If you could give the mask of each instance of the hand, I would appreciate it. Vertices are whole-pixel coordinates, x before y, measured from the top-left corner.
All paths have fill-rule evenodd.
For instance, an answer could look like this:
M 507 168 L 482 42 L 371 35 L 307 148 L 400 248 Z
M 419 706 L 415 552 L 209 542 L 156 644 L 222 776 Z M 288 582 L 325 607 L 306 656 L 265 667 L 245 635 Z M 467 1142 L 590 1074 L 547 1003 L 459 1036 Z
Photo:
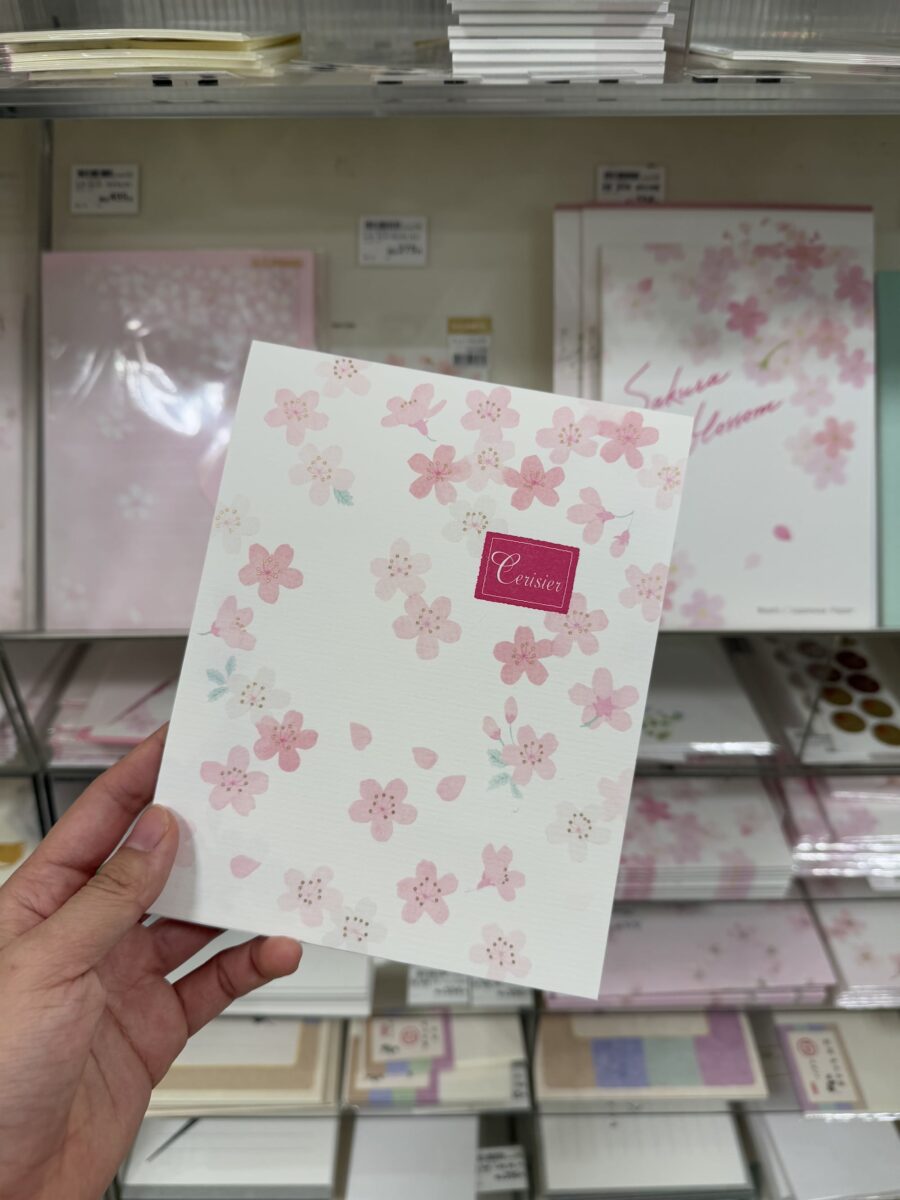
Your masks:
M 192 1035 L 238 997 L 276 977 L 292 973 L 300 963 L 300 945 L 288 938 L 260 938 L 224 951 L 171 986 L 165 976 L 209 943 L 220 931 L 166 919 L 149 927 L 140 923 L 165 884 L 177 850 L 178 826 L 170 811 L 156 805 L 146 808 L 123 846 L 112 854 L 131 824 L 152 798 L 166 734 L 161 729 L 93 783 L 0 891 L 0 1196 L 7 1200 L 97 1200 L 110 1183 L 136 1135 L 153 1089 Z

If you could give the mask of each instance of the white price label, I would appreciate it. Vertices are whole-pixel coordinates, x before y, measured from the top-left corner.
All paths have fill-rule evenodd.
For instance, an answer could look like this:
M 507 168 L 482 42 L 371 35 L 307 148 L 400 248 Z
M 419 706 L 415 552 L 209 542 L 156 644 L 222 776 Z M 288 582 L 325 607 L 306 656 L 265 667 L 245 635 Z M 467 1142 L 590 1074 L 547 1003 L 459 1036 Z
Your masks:
M 510 1099 L 512 1104 L 527 1106 L 530 1102 L 530 1091 L 527 1064 L 523 1061 L 511 1063 L 511 1082 Z
M 448 349 L 453 373 L 466 377 L 479 380 L 489 379 L 492 332 L 492 321 L 490 317 L 450 317 L 448 321 Z
M 139 213 L 139 166 L 135 164 L 79 164 L 71 167 L 70 213 L 80 215 L 131 215 Z
M 611 166 L 601 165 L 597 167 L 596 192 L 596 199 L 601 202 L 621 204 L 643 204 L 662 203 L 665 199 L 665 167 L 651 164 L 642 166 Z
M 516 984 L 473 978 L 471 982 L 471 1002 L 473 1007 L 494 1008 L 522 1008 L 531 1006 L 533 993 L 527 988 Z
M 524 1149 L 518 1145 L 480 1148 L 478 1152 L 477 1167 L 477 1193 L 482 1194 L 510 1191 L 528 1191 L 528 1175 Z
M 379 266 L 424 267 L 427 262 L 427 218 L 423 216 L 365 216 L 360 218 L 359 231 L 358 262 L 360 266 Z
M 435 1006 L 468 1005 L 470 1001 L 469 977 L 421 967 L 409 967 L 407 979 L 407 1002 L 409 1006 Z

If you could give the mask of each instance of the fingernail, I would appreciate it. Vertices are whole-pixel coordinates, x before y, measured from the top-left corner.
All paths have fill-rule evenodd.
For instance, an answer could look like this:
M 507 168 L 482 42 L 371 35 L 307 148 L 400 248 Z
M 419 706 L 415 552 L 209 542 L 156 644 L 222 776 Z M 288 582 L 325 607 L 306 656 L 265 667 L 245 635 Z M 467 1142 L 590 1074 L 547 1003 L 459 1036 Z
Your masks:
M 170 814 L 168 809 L 154 804 L 147 808 L 141 816 L 126 841 L 125 846 L 144 852 L 152 851 L 161 841 L 165 835 L 170 825 Z

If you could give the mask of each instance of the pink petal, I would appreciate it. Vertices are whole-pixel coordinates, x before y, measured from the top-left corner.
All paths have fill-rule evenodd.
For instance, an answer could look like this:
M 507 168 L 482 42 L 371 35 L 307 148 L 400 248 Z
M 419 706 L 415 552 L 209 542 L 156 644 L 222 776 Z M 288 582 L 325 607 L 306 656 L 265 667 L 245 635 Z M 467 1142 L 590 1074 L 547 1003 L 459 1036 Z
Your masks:
M 237 855 L 231 859 L 230 866 L 231 872 L 236 878 L 241 879 L 248 877 L 251 874 L 261 865 L 259 861 L 244 855 Z
M 422 747 L 415 747 L 412 751 L 415 762 L 420 767 L 427 770 L 432 768 L 438 760 L 438 755 L 432 750 Z
M 372 742 L 372 733 L 368 727 L 360 723 L 350 722 L 350 731 L 351 743 L 356 750 L 362 751 Z
M 792 534 L 790 529 L 784 524 L 778 524 L 773 529 L 773 536 L 779 540 L 786 541 L 792 540 Z
M 438 784 L 436 790 L 438 795 L 442 800 L 450 802 L 456 800 L 460 794 L 466 781 L 466 776 L 457 775 L 443 778 Z

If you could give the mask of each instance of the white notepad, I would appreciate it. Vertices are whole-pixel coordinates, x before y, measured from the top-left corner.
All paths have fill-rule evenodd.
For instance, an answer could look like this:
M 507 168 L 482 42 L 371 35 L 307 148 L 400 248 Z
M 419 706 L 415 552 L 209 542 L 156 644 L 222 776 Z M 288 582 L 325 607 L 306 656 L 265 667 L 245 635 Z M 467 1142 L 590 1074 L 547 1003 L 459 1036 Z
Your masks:
M 900 1194 L 900 1138 L 894 1125 L 886 1122 L 826 1122 L 791 1113 L 772 1113 L 753 1118 L 753 1129 L 764 1129 L 763 1143 L 777 1156 L 772 1182 L 789 1189 L 781 1194 L 787 1200 L 892 1200 Z
M 476 1195 L 478 1116 L 413 1118 L 365 1116 L 356 1120 L 354 1128 L 346 1200 L 455 1200 Z

